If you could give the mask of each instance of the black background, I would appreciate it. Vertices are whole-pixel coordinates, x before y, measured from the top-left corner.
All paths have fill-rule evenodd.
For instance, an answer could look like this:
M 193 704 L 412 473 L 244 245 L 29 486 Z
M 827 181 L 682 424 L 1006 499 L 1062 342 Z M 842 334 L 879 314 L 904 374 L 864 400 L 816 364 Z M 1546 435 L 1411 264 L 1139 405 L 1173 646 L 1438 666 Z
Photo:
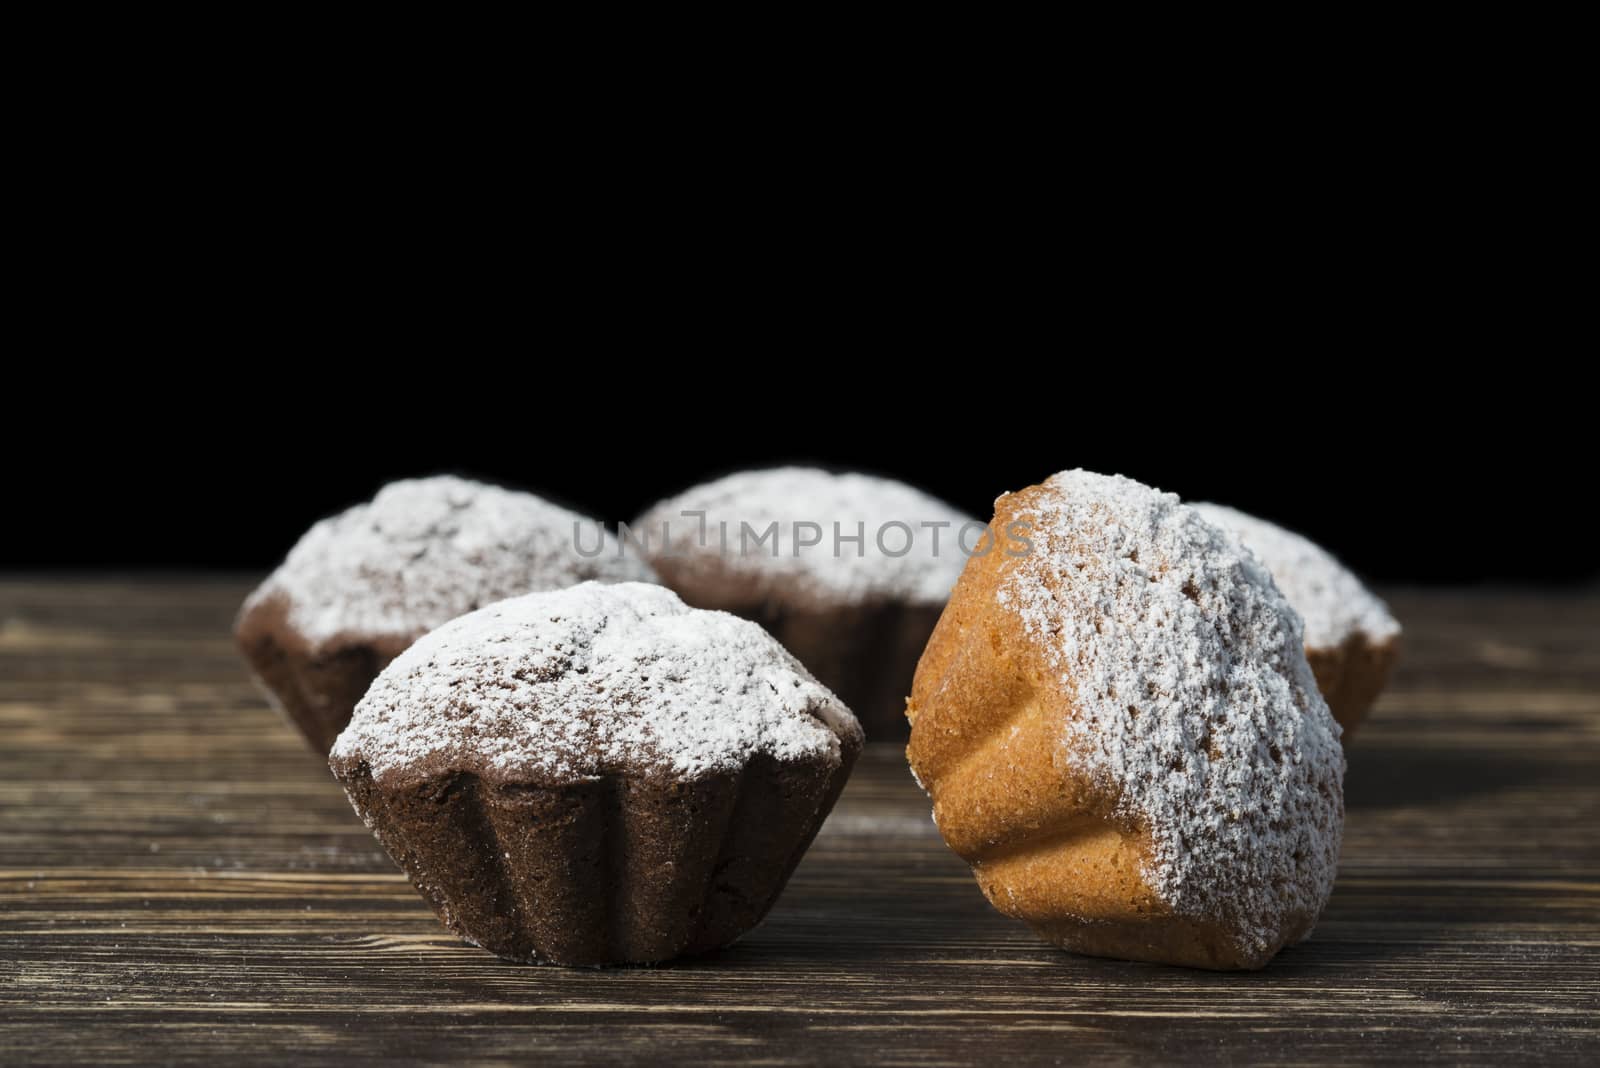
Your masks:
M 1511 388 L 1445 397 L 1428 386 L 1407 388 L 1378 361 L 1334 384 L 1295 360 L 1187 374 L 1171 361 L 1130 354 L 1121 357 L 992 355 L 930 358 L 819 348 L 763 358 L 740 352 L 615 355 L 484 358 L 463 345 L 458 354 L 428 365 L 309 361 L 279 368 L 271 383 L 240 377 L 256 365 L 231 367 L 214 383 L 178 378 L 169 392 L 143 373 L 33 424 L 46 443 L 12 468 L 23 505 L 7 525 L 0 566 L 10 571 L 131 569 L 258 571 L 272 566 L 314 519 L 364 499 L 387 479 L 449 471 L 529 489 L 611 522 L 630 519 L 662 496 L 730 469 L 795 461 L 888 474 L 912 482 L 985 519 L 994 496 L 1073 466 L 1123 473 L 1188 497 L 1228 502 L 1314 536 L 1370 579 L 1389 584 L 1534 583 L 1568 588 L 1593 581 L 1597 570 L 1589 521 L 1591 430 L 1573 410 L 1512 424 L 1503 414 L 1525 403 Z
M 1096 101 L 1090 142 L 1066 153 L 1027 116 L 959 108 L 970 151 L 949 141 L 943 108 L 872 121 L 797 148 L 792 134 L 705 128 L 691 145 L 681 122 L 645 111 L 622 134 L 573 111 L 556 139 L 506 137 L 496 117 L 429 106 L 420 141 L 412 111 L 332 112 L 266 132 L 234 115 L 238 102 L 184 91 L 183 115 L 213 109 L 215 122 L 154 121 L 130 99 L 97 92 L 71 123 L 29 113 L 46 145 L 20 168 L 6 349 L 0 357 L 1 569 L 267 569 L 316 518 L 363 499 L 389 478 L 452 470 L 531 489 L 612 521 L 713 473 L 773 462 L 810 461 L 901 476 L 982 517 L 994 496 L 1072 466 L 1124 473 L 1192 498 L 1222 500 L 1310 534 L 1372 579 L 1393 583 L 1590 583 L 1595 577 L 1592 273 L 1582 268 L 1586 170 L 1559 113 L 1507 105 L 1497 90 L 1445 106 L 1351 108 L 1341 82 L 1308 120 L 1304 98 L 1255 94 L 1251 121 L 1227 122 L 1161 90 L 1134 122 Z

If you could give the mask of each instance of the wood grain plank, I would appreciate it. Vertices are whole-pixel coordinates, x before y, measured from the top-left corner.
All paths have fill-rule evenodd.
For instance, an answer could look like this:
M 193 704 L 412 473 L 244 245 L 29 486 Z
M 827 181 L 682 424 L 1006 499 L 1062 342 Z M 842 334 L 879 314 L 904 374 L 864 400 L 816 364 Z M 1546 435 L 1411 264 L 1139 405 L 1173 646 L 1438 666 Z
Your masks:
M 873 745 L 770 920 L 726 952 L 664 968 L 581 971 L 508 965 L 447 935 L 377 847 L 317 758 L 268 710 L 235 657 L 226 632 L 247 580 L 0 581 L 0 1064 L 76 1062 L 362 1062 L 389 1059 L 596 1063 L 734 1060 L 771 1064 L 1230 1061 L 1595 1064 L 1600 1050 L 1600 596 L 1398 592 L 1391 600 L 1407 628 L 1407 661 L 1350 755 L 1347 834 L 1339 884 L 1317 935 L 1257 975 L 1221 975 L 1067 956 L 990 910 L 961 863 L 944 848 L 896 748 Z

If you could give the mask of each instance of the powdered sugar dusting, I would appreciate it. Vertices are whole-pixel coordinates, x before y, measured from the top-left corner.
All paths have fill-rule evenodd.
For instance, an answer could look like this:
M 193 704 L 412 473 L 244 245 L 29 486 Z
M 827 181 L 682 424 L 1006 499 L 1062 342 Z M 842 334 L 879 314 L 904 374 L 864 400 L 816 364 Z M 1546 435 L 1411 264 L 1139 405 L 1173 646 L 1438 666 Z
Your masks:
M 969 549 L 979 541 L 981 524 L 948 504 L 900 482 L 856 473 L 837 474 L 814 468 L 788 467 L 737 473 L 696 487 L 655 505 L 633 527 L 657 551 L 662 545 L 662 523 L 670 533 L 665 552 L 682 558 L 679 568 L 716 553 L 718 566 L 748 581 L 755 597 L 779 596 L 791 590 L 823 595 L 853 603 L 882 598 L 941 605 L 961 574 L 966 558 L 957 541 L 965 526 Z M 776 543 L 752 541 L 777 523 Z M 841 541 L 835 553 L 835 523 L 844 538 L 862 537 L 861 542 Z M 796 533 L 796 523 L 816 523 L 821 530 Z M 699 519 L 683 516 L 682 512 L 706 512 L 703 531 Z M 749 524 L 754 534 L 743 541 L 741 523 Z M 820 544 L 795 546 L 818 536 Z
M 603 534 L 592 521 L 535 496 L 449 476 L 391 482 L 371 501 L 314 524 L 290 552 L 286 560 L 246 602 L 245 610 L 271 596 L 288 599 L 291 623 L 315 646 L 339 637 L 415 637 L 467 611 L 515 594 L 569 586 L 591 578 L 604 581 L 654 580 L 653 570 L 634 554 L 619 554 L 616 540 L 605 534 L 604 550 L 592 557 L 581 554 L 600 546 Z
M 422 764 L 472 771 L 498 781 L 565 781 L 625 769 L 659 768 L 685 779 L 720 770 L 736 770 L 758 751 L 783 761 L 820 757 L 838 762 L 841 738 L 860 740 L 861 730 L 851 713 L 758 625 L 724 613 L 691 609 L 664 587 L 635 583 L 589 584 L 509 599 L 461 617 L 419 639 L 378 676 L 333 748 L 332 758 L 366 760 L 377 778 L 417 769 Z
M 1342 833 L 1344 760 L 1337 726 L 1319 694 L 1303 653 L 1300 622 L 1257 560 L 1177 498 L 1124 478 L 1074 470 L 1024 492 L 1022 515 L 1032 510 L 1034 552 L 1016 564 L 999 598 L 1045 646 L 1065 688 L 1074 694 L 1077 715 L 1063 724 L 1060 759 L 1093 775 L 1118 794 L 1118 813 L 1146 829 L 1154 842 L 1145 882 L 1179 914 L 1220 921 L 1251 951 L 1269 950 L 1296 916 L 1316 917 L 1332 889 Z
M 1199 503 L 1191 505 L 1209 521 L 1235 534 L 1267 568 L 1279 588 L 1304 621 L 1306 643 L 1313 648 L 1335 648 L 1357 633 L 1378 644 L 1397 635 L 1401 628 L 1384 603 L 1332 555 L 1308 539 L 1269 522 L 1222 505 Z

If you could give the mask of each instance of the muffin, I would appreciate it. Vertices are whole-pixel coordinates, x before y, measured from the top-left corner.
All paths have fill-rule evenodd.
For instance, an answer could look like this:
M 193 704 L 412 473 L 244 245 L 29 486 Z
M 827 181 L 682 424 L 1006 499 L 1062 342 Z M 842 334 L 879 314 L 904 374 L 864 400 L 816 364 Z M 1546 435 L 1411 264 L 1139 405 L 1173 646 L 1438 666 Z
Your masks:
M 235 624 L 235 639 L 254 672 L 287 717 L 317 751 L 326 754 L 369 684 L 384 666 L 422 634 L 463 613 L 515 594 L 566 587 L 585 580 L 654 581 L 652 569 L 590 520 L 531 495 L 448 476 L 394 482 L 384 487 L 373 500 L 315 524 L 298 542 L 281 565 L 246 599 Z
M 1091 955 L 1219 969 L 1255 969 L 1309 934 L 1332 889 L 1342 835 L 1344 759 L 1337 726 L 1319 693 L 1304 654 L 1300 621 L 1254 556 L 1177 499 L 1125 478 L 1070 471 L 996 501 L 995 527 L 1027 523 L 1030 551 L 1020 556 L 993 553 L 970 560 L 919 664 L 908 709 L 912 726 L 908 757 L 947 844 L 969 862 L 990 903 L 1056 945 Z
M 663 581 L 693 606 L 725 610 L 760 623 L 857 713 L 870 739 L 905 737 L 904 699 L 917 661 L 969 552 L 986 544 L 981 523 L 929 495 L 898 482 L 860 474 L 837 474 L 813 468 L 788 467 L 734 474 L 688 490 L 653 507 L 631 527 Z
M 1307 657 L 1324 698 L 1343 729 L 1347 745 L 1386 684 L 1400 651 L 1400 627 L 1383 601 L 1329 553 L 1306 538 L 1263 520 L 1222 505 L 1203 503 L 1191 505 L 1209 521 L 1237 535 L 1273 576 L 1275 583 L 1303 620 Z
M 861 747 L 861 729 L 847 708 L 759 627 L 727 614 L 691 609 L 669 590 L 652 584 L 585 585 L 513 598 L 462 616 L 418 640 L 379 674 L 331 752 L 330 765 L 362 818 L 450 930 L 510 961 L 583 965 L 657 962 L 726 945 L 763 919 L 834 803 Z

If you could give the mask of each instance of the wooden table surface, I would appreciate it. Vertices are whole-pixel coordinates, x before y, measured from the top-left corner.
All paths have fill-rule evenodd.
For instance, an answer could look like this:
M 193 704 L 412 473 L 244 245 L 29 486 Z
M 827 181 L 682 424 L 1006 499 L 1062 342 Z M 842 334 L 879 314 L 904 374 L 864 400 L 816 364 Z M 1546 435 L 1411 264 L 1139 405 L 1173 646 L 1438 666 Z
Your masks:
M 513 1063 L 708 1060 L 893 1064 L 1200 1061 L 1600 1062 L 1600 595 L 1394 594 L 1391 603 L 1408 629 L 1408 659 L 1350 755 L 1343 864 L 1331 905 L 1312 939 L 1257 974 L 1218 974 L 1075 957 L 1049 947 L 989 908 L 960 861 L 944 848 L 897 748 L 874 746 L 768 921 L 726 952 L 669 967 L 592 971 L 509 965 L 448 935 L 377 846 L 323 766 L 257 695 L 229 641 L 230 618 L 248 582 L 180 580 L 0 581 L 0 1065 L 55 1061 L 334 1062 L 417 1057 Z

